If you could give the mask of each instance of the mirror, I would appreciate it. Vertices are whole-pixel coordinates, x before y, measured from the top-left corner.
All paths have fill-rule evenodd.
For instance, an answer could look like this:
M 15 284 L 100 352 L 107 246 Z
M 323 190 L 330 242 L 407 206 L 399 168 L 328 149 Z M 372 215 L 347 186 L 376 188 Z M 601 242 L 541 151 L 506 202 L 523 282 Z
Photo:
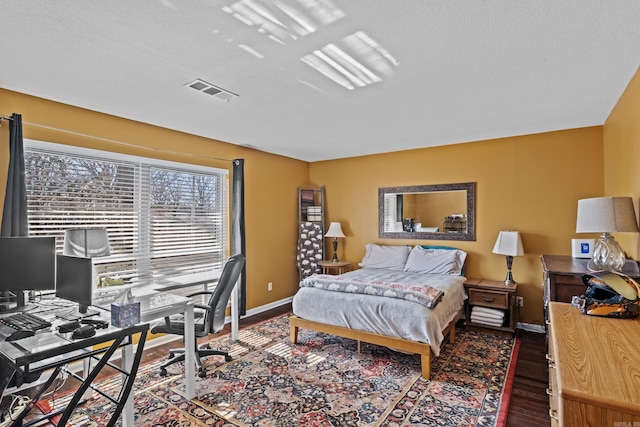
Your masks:
M 444 184 L 379 188 L 379 238 L 386 238 L 451 240 L 475 241 L 475 183 Z

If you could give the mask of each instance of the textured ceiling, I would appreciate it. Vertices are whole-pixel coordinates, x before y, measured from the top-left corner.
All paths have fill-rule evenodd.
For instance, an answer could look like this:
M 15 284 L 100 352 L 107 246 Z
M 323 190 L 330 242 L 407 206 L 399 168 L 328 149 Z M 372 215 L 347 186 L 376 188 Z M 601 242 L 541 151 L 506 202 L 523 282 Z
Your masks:
M 0 15 L 0 36 L 3 41 L 0 87 L 143 122 L 303 160 L 315 161 L 603 124 L 640 62 L 640 0 L 255 0 L 116 0 L 88 2 L 84 0 L 34 0 L 4 2 Z M 354 89 L 345 88 L 308 64 L 317 62 L 323 57 L 340 69 L 351 69 L 356 78 L 348 81 Z M 191 89 L 184 84 L 199 78 L 240 96 L 225 101 Z M 337 50 L 351 58 L 340 62 Z M 359 88 L 360 80 L 372 83 Z

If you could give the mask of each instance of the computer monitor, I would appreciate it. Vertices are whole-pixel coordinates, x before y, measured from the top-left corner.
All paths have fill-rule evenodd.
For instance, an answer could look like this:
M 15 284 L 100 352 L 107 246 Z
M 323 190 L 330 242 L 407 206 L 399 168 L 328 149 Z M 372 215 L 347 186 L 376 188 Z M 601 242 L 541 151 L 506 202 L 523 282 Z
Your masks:
M 78 303 L 78 308 L 65 312 L 60 313 L 59 316 L 69 320 L 73 320 L 97 314 L 97 312 L 87 310 L 92 303 L 93 283 L 93 266 L 90 258 L 76 257 L 64 255 L 57 255 L 56 284 L 56 297 L 64 299 L 73 302 Z
M 11 292 L 15 293 L 17 310 L 24 310 L 25 302 L 24 293 L 28 290 L 55 290 L 55 268 L 56 262 L 55 237 L 0 237 L 0 294 L 5 296 L 0 302 L 0 310 L 7 311 L 10 307 L 10 302 L 5 298 Z

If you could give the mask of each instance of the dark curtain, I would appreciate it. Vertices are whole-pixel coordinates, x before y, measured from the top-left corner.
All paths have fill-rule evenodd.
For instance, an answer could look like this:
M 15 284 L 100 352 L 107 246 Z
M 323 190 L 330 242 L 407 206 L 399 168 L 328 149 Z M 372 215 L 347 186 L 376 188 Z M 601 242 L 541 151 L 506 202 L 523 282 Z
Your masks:
M 9 122 L 9 160 L 7 181 L 0 234 L 1 237 L 28 236 L 27 198 L 26 193 L 24 158 L 22 123 L 21 115 L 14 113 Z M 4 378 L 12 374 L 8 386 L 20 386 L 26 382 L 32 382 L 39 378 L 40 373 L 32 373 L 25 376 L 6 365 L 3 361 L 0 365 L 0 377 Z
M 25 178 L 24 153 L 23 144 L 22 121 L 21 115 L 14 113 L 10 119 L 9 130 L 10 141 L 9 142 L 9 148 L 10 156 L 9 160 L 7 181 L 0 235 L 4 237 L 15 236 L 28 236 L 27 202 Z
M 232 215 L 231 248 L 234 255 L 239 253 L 246 256 L 245 216 L 244 205 L 244 159 L 233 159 L 232 196 Z M 238 316 L 246 315 L 246 262 L 240 279 L 240 283 L 238 307 Z

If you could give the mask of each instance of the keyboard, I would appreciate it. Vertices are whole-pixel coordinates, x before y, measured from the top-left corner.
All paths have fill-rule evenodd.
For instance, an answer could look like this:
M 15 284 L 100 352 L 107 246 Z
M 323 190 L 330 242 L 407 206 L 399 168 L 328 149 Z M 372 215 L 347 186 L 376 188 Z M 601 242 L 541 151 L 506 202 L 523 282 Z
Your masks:
M 36 331 L 49 328 L 53 325 L 48 321 L 41 318 L 36 315 L 26 312 L 23 313 L 16 313 L 0 318 L 0 323 L 10 327 L 16 330 L 25 330 Z

